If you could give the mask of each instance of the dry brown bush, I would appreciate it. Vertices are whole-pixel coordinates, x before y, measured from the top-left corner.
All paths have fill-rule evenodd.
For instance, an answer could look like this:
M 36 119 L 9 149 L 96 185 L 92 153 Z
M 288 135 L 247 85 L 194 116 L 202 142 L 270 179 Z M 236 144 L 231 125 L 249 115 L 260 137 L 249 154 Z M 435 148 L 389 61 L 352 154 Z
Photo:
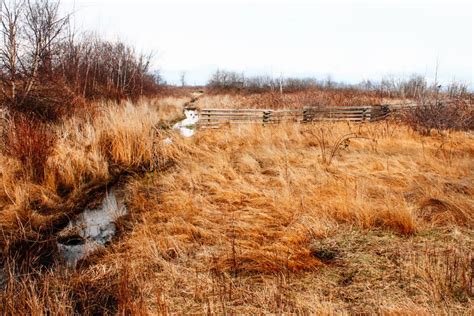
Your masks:
M 403 115 L 403 120 L 415 130 L 424 134 L 429 134 L 433 131 L 458 130 L 465 131 L 474 130 L 474 105 L 468 101 L 462 100 L 457 100 L 452 102 L 432 101 L 423 102 L 416 107 L 407 110 Z
M 85 111 L 89 111 L 92 109 L 87 104 L 85 99 L 73 93 L 68 86 L 60 83 L 54 83 L 50 82 L 42 85 L 34 87 L 21 103 L 16 103 L 9 106 L 10 113 L 20 113 L 20 115 L 26 116 L 34 120 L 39 120 L 48 123 L 56 123 L 73 115 Z
M 119 101 L 126 99 L 138 100 L 142 96 L 153 96 L 162 90 L 159 85 L 159 78 L 149 72 L 151 55 L 138 54 L 133 47 L 119 41 L 113 42 L 90 36 L 80 36 L 70 32 L 69 15 L 60 13 L 58 0 L 29 0 L 25 1 L 13 0 L 1 2 L 0 19 L 0 34 L 2 38 L 0 49 L 0 102 L 12 112 L 16 112 L 48 122 L 59 122 L 61 118 L 70 115 L 76 111 L 83 111 L 86 100 L 111 99 Z
M 31 178 L 33 182 L 41 182 L 43 179 L 47 160 L 52 153 L 56 142 L 56 136 L 49 126 L 37 120 L 32 119 L 22 115 L 14 115 L 9 122 L 2 136 L 3 141 L 1 149 L 3 154 L 18 160 L 21 164 L 23 169 L 26 173 L 26 178 Z

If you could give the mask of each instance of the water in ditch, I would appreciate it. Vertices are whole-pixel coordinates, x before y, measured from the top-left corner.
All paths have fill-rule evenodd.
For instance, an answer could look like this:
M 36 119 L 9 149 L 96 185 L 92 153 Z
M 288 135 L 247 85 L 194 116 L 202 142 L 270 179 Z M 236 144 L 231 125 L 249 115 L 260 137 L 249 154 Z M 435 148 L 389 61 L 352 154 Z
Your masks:
M 117 230 L 116 223 L 117 219 L 129 213 L 123 202 L 123 198 L 119 196 L 115 190 L 111 189 L 106 191 L 104 198 L 98 207 L 89 209 L 87 208 L 73 220 L 59 233 L 57 244 L 61 258 L 68 266 L 72 267 L 76 266 L 77 262 L 104 246 L 111 241 Z
M 185 137 L 190 137 L 194 135 L 195 133 L 196 124 L 198 123 L 199 119 L 198 111 L 194 110 L 186 110 L 185 109 L 184 114 L 186 118 L 183 120 L 177 123 L 173 126 L 173 129 L 179 130 L 181 135 Z
M 106 190 L 103 200 L 97 208 L 88 208 L 74 219 L 59 233 L 57 244 L 60 256 L 67 266 L 75 267 L 78 261 L 85 258 L 111 241 L 117 230 L 116 224 L 116 220 L 129 212 L 123 202 L 123 198 L 114 189 Z M 181 135 L 185 137 L 190 137 L 194 135 L 196 125 L 199 120 L 199 116 L 197 110 L 184 110 L 186 118 L 173 126 L 173 129 L 179 130 Z M 172 143 L 171 139 L 164 139 L 165 144 Z

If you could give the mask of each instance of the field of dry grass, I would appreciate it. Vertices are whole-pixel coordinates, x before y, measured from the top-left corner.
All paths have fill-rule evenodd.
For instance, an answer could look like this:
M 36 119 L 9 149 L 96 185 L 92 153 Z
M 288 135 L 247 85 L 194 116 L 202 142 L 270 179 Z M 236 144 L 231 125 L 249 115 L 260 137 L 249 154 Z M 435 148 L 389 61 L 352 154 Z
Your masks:
M 399 102 L 402 100 L 383 98 L 372 92 L 352 90 L 331 90 L 309 89 L 303 91 L 281 94 L 278 92 L 252 93 L 237 93 L 217 94 L 213 93 L 207 94 L 197 100 L 196 105 L 201 108 L 253 108 L 296 109 L 305 107 L 318 105 L 323 106 L 344 106 L 349 105 L 353 106 L 362 105 L 379 105 L 383 103 L 388 103 Z
M 433 136 L 423 136 L 393 121 L 359 125 L 343 123 L 292 124 L 275 126 L 243 125 L 214 130 L 201 130 L 192 138 L 186 140 L 166 128 L 181 116 L 181 108 L 190 99 L 170 96 L 164 99 L 143 101 L 139 105 L 106 106 L 93 118 L 71 119 L 56 128 L 58 141 L 46 165 L 44 180 L 34 182 L 25 167 L 10 157 L 0 157 L 0 225 L 2 229 L 0 240 L 5 276 L 2 285 L 0 312 L 8 314 L 75 313 L 163 314 L 288 313 L 343 314 L 376 313 L 388 315 L 413 314 L 473 314 L 474 189 L 474 138 L 471 132 L 448 132 Z M 78 205 L 111 181 L 117 181 L 130 213 L 118 221 L 119 231 L 110 245 L 83 261 L 73 271 L 56 262 L 55 231 L 69 218 L 80 211 Z M 203 96 L 196 103 L 208 105 L 220 96 Z M 164 137 L 172 137 L 173 144 L 163 144 Z

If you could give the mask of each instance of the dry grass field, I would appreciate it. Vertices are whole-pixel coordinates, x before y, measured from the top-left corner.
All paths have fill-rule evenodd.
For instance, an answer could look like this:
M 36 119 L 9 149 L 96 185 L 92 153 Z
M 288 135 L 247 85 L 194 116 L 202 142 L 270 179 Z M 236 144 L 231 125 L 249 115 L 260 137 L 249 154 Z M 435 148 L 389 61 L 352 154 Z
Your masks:
M 7 156 L 0 156 L 0 224 L 2 231 L 0 238 L 4 272 L 0 311 L 5 314 L 266 314 L 270 313 L 419 315 L 440 314 L 473 314 L 474 184 L 474 135 L 468 132 L 449 132 L 421 135 L 404 125 L 393 121 L 363 124 L 333 123 L 229 126 L 214 130 L 199 130 L 193 138 L 183 138 L 167 128 L 180 117 L 182 108 L 189 98 L 176 96 L 120 105 L 102 104 L 94 117 L 74 117 L 55 127 L 56 143 L 46 163 L 42 179 L 33 176 L 29 166 Z M 123 196 L 130 214 L 118 220 L 119 232 L 110 244 L 79 263 L 76 269 L 65 268 L 59 261 L 55 241 L 57 231 L 103 188 L 113 183 Z M 213 99 L 223 103 L 228 96 L 204 96 L 195 102 L 208 106 Z M 167 136 L 173 140 L 172 144 L 162 142 Z M 247 102 L 234 96 L 232 102 Z
M 225 315 L 244 314 L 373 315 L 474 315 L 474 96 L 469 75 L 470 58 L 463 31 L 471 21 L 463 5 L 423 6 L 320 4 L 271 4 L 272 14 L 265 14 L 268 4 L 242 5 L 147 3 L 99 1 L 94 5 L 56 0 L 12 0 L 0 2 L 0 315 Z M 121 28 L 139 48 L 119 39 Z M 291 18 L 292 29 L 282 23 Z M 214 69 L 216 65 L 240 69 Z M 424 69 L 424 75 L 407 73 Z
M 276 91 L 272 92 L 239 94 L 233 93 L 211 93 L 203 96 L 197 100 L 196 105 L 202 108 L 253 108 L 296 109 L 308 106 L 320 105 L 325 106 L 341 106 L 348 105 L 352 106 L 363 105 L 376 105 L 387 102 L 392 102 L 395 100 L 379 97 L 373 92 L 346 90 L 332 90 L 308 89 L 307 91 L 303 91 L 281 94 Z

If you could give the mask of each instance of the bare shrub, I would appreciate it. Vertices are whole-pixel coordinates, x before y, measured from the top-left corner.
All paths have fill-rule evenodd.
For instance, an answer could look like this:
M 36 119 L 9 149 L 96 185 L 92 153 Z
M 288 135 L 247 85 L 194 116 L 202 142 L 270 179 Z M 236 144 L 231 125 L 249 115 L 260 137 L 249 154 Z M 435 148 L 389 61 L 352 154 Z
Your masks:
M 371 90 L 363 89 L 359 86 L 348 85 L 334 82 L 329 78 L 324 81 L 317 80 L 313 78 L 273 78 L 269 76 L 262 76 L 246 77 L 242 74 L 236 72 L 224 71 L 219 70 L 214 73 L 208 83 L 208 91 L 211 95 L 222 94 L 239 94 L 243 95 L 242 105 L 237 107 L 268 108 L 297 108 L 306 106 L 373 105 L 377 105 L 382 103 L 382 99 L 375 90 Z M 223 104 L 218 107 L 224 107 L 227 105 Z
M 394 98 L 408 98 L 417 99 L 426 97 L 435 90 L 436 92 L 435 86 L 429 86 L 425 77 L 419 75 L 413 74 L 410 78 L 406 80 L 402 79 L 397 79 L 393 77 L 389 77 L 383 78 L 380 82 L 376 83 L 370 83 L 370 86 L 366 83 L 360 87 L 365 88 L 371 88 L 377 91 L 378 95 L 385 97 Z
M 86 100 L 80 96 L 77 96 L 66 84 L 51 82 L 34 87 L 22 103 L 12 108 L 14 112 L 18 112 L 37 120 L 48 123 L 49 122 L 57 122 L 62 118 L 69 117 L 78 112 L 78 110 L 86 108 Z
M 0 13 L 0 35 L 2 42 L 0 49 L 0 99 L 11 111 L 34 116 L 38 119 L 49 122 L 57 121 L 62 117 L 71 114 L 88 100 L 95 99 L 108 99 L 121 100 L 127 98 L 136 100 L 143 95 L 157 94 L 159 77 L 149 74 L 151 55 L 139 54 L 130 46 L 122 42 L 109 42 L 94 36 L 79 36 L 70 30 L 69 15 L 62 15 L 59 10 L 59 1 L 51 0 L 12 0 L 7 2 L 2 2 Z
M 321 158 L 323 165 L 329 167 L 337 154 L 341 150 L 349 146 L 350 139 L 358 138 L 358 135 L 354 133 L 345 134 L 337 138 L 332 144 L 328 142 L 327 132 L 329 132 L 323 128 L 320 128 L 317 134 L 316 133 L 316 138 L 318 142 L 321 154 Z
M 31 92 L 39 85 L 50 80 L 53 75 L 53 68 L 54 58 L 57 54 L 63 31 L 68 22 L 68 16 L 60 16 L 59 11 L 59 1 L 41 0 L 29 1 L 11 1 L 7 3 L 2 3 L 1 20 L 1 32 L 3 39 L 3 44 L 0 50 L 0 68 L 3 72 L 0 77 L 2 86 L 2 95 L 8 106 L 17 111 L 24 112 L 24 102 L 31 97 Z
M 459 99 L 466 99 L 472 96 L 469 92 L 466 84 L 455 81 L 445 86 L 440 85 L 437 81 L 431 83 L 422 75 L 414 74 L 406 79 L 391 77 L 386 77 L 379 81 L 364 80 L 357 84 L 346 83 L 334 81 L 330 75 L 324 79 L 317 79 L 313 77 L 294 78 L 290 77 L 274 77 L 266 75 L 254 76 L 246 76 L 242 73 L 231 71 L 217 70 L 210 78 L 207 84 L 208 91 L 212 94 L 226 93 L 231 94 L 239 93 L 246 94 L 255 94 L 278 93 L 283 94 L 324 92 L 331 96 L 336 105 L 371 105 L 367 103 L 368 99 L 377 99 L 379 105 L 386 98 L 421 100 L 454 98 Z M 351 99 L 349 104 L 343 102 Z
M 20 115 L 15 115 L 10 121 L 4 133 L 3 138 L 2 150 L 4 154 L 20 161 L 27 175 L 35 182 L 43 181 L 46 162 L 53 150 L 56 140 L 56 135 L 50 130 L 49 126 L 39 121 Z
M 416 131 L 426 135 L 430 134 L 432 130 L 438 131 L 449 130 L 474 130 L 474 108 L 470 105 L 464 102 L 459 101 L 448 103 L 449 102 L 427 101 L 416 107 L 407 110 L 403 115 L 403 120 Z
M 249 93 L 282 92 L 296 92 L 324 86 L 323 83 L 313 78 L 275 78 L 265 75 L 247 77 L 242 73 L 223 70 L 217 70 L 211 77 L 208 82 L 207 86 L 211 92 L 218 93 L 224 92 L 231 93 L 242 92 Z
M 449 97 L 453 98 L 458 97 L 462 98 L 470 96 L 469 95 L 468 88 L 467 84 L 453 81 L 453 82 L 447 85 L 446 90 Z
M 216 92 L 235 92 L 242 91 L 244 88 L 245 79 L 243 74 L 238 73 L 229 71 L 218 70 L 214 73 L 213 73 L 207 85 L 210 90 Z
M 62 43 L 60 56 L 56 71 L 61 78 L 68 84 L 75 93 L 87 99 L 114 99 L 118 100 L 126 98 L 136 99 L 142 95 L 153 95 L 159 91 L 156 78 L 149 73 L 151 55 L 139 54 L 135 52 L 134 48 L 122 42 L 112 42 L 103 40 L 98 37 L 86 35 L 80 38 L 70 35 L 68 39 Z

